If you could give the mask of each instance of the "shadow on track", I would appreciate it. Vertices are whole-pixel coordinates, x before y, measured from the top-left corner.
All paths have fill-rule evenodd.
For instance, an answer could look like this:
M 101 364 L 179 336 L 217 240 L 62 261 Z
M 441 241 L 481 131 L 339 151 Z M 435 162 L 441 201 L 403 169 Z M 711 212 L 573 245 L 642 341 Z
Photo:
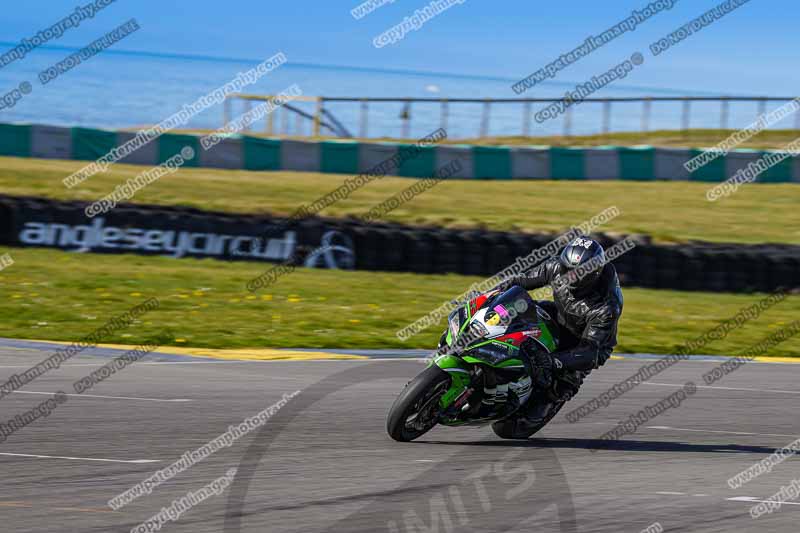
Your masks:
M 240 533 L 244 528 L 264 530 L 271 512 L 290 509 L 303 510 L 312 504 L 323 505 L 363 502 L 362 507 L 343 518 L 319 524 L 318 530 L 327 533 L 361 533 L 416 531 L 438 531 L 440 522 L 445 531 L 475 532 L 516 530 L 534 524 L 537 530 L 573 533 L 579 530 L 569 481 L 554 450 L 543 450 L 534 458 L 523 457 L 525 451 L 512 449 L 500 454 L 486 454 L 478 459 L 463 455 L 465 444 L 453 449 L 450 455 L 437 461 L 410 480 L 399 474 L 393 484 L 390 471 L 382 471 L 383 480 L 393 487 L 379 491 L 367 490 L 363 492 L 315 502 L 307 501 L 304 506 L 276 503 L 263 497 L 263 488 L 279 483 L 281 479 L 256 477 L 261 461 L 282 432 L 304 432 L 301 415 L 307 412 L 313 413 L 316 404 L 323 402 L 330 396 L 351 386 L 393 378 L 406 380 L 421 370 L 419 362 L 398 362 L 375 362 L 351 367 L 325 377 L 304 389 L 300 395 L 275 414 L 257 433 L 241 458 L 236 475 L 228 495 L 224 529 L 225 533 Z M 408 446 L 392 442 L 381 427 L 382 439 L 399 450 Z M 245 519 L 254 521 L 251 527 L 243 523 Z M 347 471 L 340 474 L 347 479 Z
M 612 451 L 633 452 L 637 451 L 654 452 L 724 453 L 744 453 L 764 455 L 769 455 L 775 452 L 775 447 L 752 446 L 733 444 L 694 444 L 682 442 L 625 440 L 610 441 L 599 439 L 586 439 L 564 438 L 543 439 L 539 439 L 457 442 L 418 440 L 414 443 L 427 444 L 465 446 L 479 446 L 521 448 L 572 449 L 584 449 L 592 451 Z

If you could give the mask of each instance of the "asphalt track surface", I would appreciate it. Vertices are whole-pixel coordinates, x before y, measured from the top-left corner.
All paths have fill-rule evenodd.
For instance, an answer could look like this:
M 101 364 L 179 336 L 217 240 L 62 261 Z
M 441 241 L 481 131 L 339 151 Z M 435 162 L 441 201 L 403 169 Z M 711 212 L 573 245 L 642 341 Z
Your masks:
M 664 531 L 744 531 L 797 532 L 800 521 L 800 499 L 783 505 L 777 512 L 751 519 L 750 508 L 800 477 L 800 459 L 794 456 L 735 491 L 726 480 L 800 436 L 800 364 L 750 363 L 706 389 L 700 376 L 718 363 L 709 360 L 681 362 L 580 421 L 570 424 L 562 412 L 544 431 L 527 441 L 502 441 L 488 427 L 436 428 L 415 443 L 397 444 L 385 434 L 386 412 L 405 383 L 424 367 L 419 360 L 388 358 L 369 360 L 237 362 L 153 354 L 114 375 L 81 396 L 72 395 L 51 414 L 19 430 L 0 445 L 0 532 L 127 532 L 179 498 L 238 467 L 236 479 L 223 493 L 204 501 L 161 529 L 174 532 L 521 531 L 639 532 L 658 521 Z M 108 500 L 244 420 L 298 389 L 302 391 L 262 426 L 115 512 L 108 507 Z M 120 352 L 97 350 L 78 356 L 0 400 L 0 423 L 36 405 L 57 390 L 73 393 L 72 384 Z M 677 408 L 665 412 L 632 434 L 601 448 L 598 437 L 632 413 L 667 396 L 689 380 L 699 384 L 697 392 Z M 612 361 L 592 375 L 565 412 L 636 372 L 645 360 Z M 3 381 L 50 355 L 52 347 L 3 342 L 0 351 L 0 377 Z

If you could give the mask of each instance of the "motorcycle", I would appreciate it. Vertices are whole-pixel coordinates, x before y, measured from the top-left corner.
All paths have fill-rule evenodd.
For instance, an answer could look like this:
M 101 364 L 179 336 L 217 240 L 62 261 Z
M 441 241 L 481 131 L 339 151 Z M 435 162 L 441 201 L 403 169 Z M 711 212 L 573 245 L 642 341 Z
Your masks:
M 558 345 L 558 327 L 553 318 L 531 298 L 527 291 L 517 285 L 503 292 L 495 290 L 478 296 L 451 312 L 448 318 L 448 327 L 441 337 L 436 356 L 422 372 L 409 382 L 391 407 L 387 420 L 387 431 L 395 441 L 408 442 L 418 438 L 439 424 L 450 427 L 491 424 L 495 434 L 502 438 L 528 438 L 542 428 L 552 419 L 571 396 L 567 391 L 576 391 L 586 374 L 578 372 L 559 375 L 550 390 L 533 390 L 529 358 L 537 349 L 552 353 Z M 523 409 L 527 411 L 535 408 L 542 415 L 532 424 L 519 422 Z M 489 405 L 499 403 L 500 407 L 490 413 L 482 412 L 481 405 L 486 400 Z M 494 390 L 494 398 L 487 397 Z

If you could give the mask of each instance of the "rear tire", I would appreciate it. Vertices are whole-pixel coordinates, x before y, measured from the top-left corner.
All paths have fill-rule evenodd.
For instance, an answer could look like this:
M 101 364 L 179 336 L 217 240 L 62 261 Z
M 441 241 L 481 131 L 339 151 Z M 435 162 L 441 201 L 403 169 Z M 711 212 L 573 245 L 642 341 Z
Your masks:
M 557 402 L 553 403 L 553 407 L 546 417 L 540 423 L 532 424 L 526 420 L 523 414 L 517 414 L 508 419 L 496 422 L 491 426 L 497 436 L 506 439 L 526 439 L 542 429 L 548 422 L 554 418 L 563 407 L 579 390 L 589 372 L 578 371 L 573 374 L 570 380 L 565 385 L 570 386 L 569 393 Z
M 438 414 L 438 400 L 450 386 L 451 378 L 449 374 L 437 366 L 433 365 L 426 369 L 407 384 L 390 409 L 387 420 L 387 431 L 392 438 L 399 442 L 409 442 L 419 437 L 434 427 L 437 423 L 436 418 Z M 421 414 L 427 418 L 415 427 L 408 427 L 407 420 L 414 415 L 420 415 L 421 407 L 427 412 Z
M 567 402 L 564 400 L 555 403 L 550 411 L 542 421 L 536 424 L 532 424 L 525 419 L 524 415 L 515 415 L 510 418 L 493 423 L 492 428 L 495 434 L 499 437 L 505 439 L 527 439 L 547 425 L 556 415 Z

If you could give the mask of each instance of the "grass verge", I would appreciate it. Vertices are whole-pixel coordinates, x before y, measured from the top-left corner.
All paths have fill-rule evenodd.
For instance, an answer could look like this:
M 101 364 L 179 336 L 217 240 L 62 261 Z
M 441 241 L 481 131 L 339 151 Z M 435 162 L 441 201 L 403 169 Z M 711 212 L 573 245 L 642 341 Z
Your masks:
M 151 297 L 159 298 L 160 308 L 140 317 L 139 322 L 102 341 L 107 343 L 136 344 L 168 328 L 176 335 L 174 345 L 215 348 L 292 347 L 325 348 L 433 348 L 443 328 L 431 328 L 403 344 L 394 336 L 397 330 L 461 293 L 478 278 L 450 275 L 427 275 L 300 269 L 279 279 L 275 284 L 250 295 L 244 283 L 270 266 L 264 264 L 123 255 L 90 255 L 38 249 L 0 248 L 0 254 L 9 252 L 16 263 L 0 272 L 0 320 L 3 324 L 2 337 L 70 341 L 92 332 L 108 319 Z M 624 288 L 625 306 L 619 334 L 618 352 L 672 353 L 681 345 L 736 314 L 738 310 L 759 300 L 764 296 L 677 292 Z M 704 349 L 704 353 L 730 355 L 758 341 L 800 316 L 800 297 L 792 296 Z M 800 337 L 792 338 L 770 350 L 767 355 L 800 356 Z
M 746 184 L 734 195 L 711 204 L 704 197 L 710 184 L 693 182 L 575 181 L 496 181 L 454 180 L 443 182 L 387 214 L 386 220 L 399 223 L 539 232 L 560 232 L 591 217 L 609 206 L 616 205 L 623 213 L 599 231 L 648 234 L 661 242 L 684 242 L 690 240 L 748 243 L 769 242 L 800 243 L 800 187 L 796 184 Z M 259 172 L 206 169 L 182 169 L 173 175 L 164 177 L 135 194 L 134 202 L 164 205 L 179 205 L 237 213 L 270 213 L 289 216 L 301 205 L 310 203 L 341 185 L 348 176 L 344 175 L 279 171 Z M 93 201 L 111 193 L 116 186 L 144 171 L 147 167 L 116 164 L 109 172 L 92 177 L 74 189 L 66 189 L 60 180 L 83 166 L 86 162 L 43 160 L 0 157 L 0 191 L 6 194 Z M 323 210 L 320 215 L 338 217 L 365 215 L 372 207 L 411 185 L 408 178 L 386 177 L 369 184 Z

